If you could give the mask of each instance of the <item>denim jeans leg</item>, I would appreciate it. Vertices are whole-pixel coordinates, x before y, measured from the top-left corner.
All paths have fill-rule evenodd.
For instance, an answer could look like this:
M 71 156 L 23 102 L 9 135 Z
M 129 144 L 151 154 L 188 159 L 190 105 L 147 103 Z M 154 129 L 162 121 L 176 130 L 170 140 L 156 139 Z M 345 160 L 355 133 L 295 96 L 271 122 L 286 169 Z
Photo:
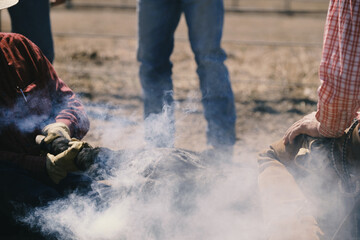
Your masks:
M 27 37 L 39 47 L 50 62 L 52 63 L 54 59 L 54 50 L 50 18 L 50 9 L 49 0 L 19 0 L 19 3 L 12 7 L 8 9 L 11 19 L 12 32 L 19 33 Z
M 201 0 L 197 1 L 189 0 L 183 0 L 183 6 L 186 20 L 189 30 L 189 37 L 192 49 L 198 66 L 197 71 L 200 81 L 200 86 L 202 94 L 202 101 L 204 109 L 204 114 L 208 123 L 207 136 L 208 143 L 214 146 L 231 145 L 235 144 L 235 130 L 236 114 L 234 102 L 234 98 L 232 90 L 228 71 L 224 63 L 226 59 L 226 54 L 221 47 L 221 42 L 224 13 L 223 0 Z
M 139 74 L 144 96 L 144 118 L 149 120 L 145 121 L 145 139 L 151 139 L 156 146 L 161 146 L 170 140 L 172 142 L 169 138 L 173 138 L 174 133 L 173 108 L 173 93 L 172 95 L 173 86 L 171 77 L 172 71 L 172 65 L 170 58 L 174 45 L 174 33 L 179 22 L 181 13 L 181 3 L 177 0 L 138 0 L 138 34 L 139 40 L 138 45 L 137 58 L 140 63 L 140 67 Z M 161 112 L 165 115 L 163 120 L 153 116 L 149 119 L 150 114 L 160 114 Z M 158 143 L 155 138 L 162 138 L 165 134 L 167 139 L 161 139 Z

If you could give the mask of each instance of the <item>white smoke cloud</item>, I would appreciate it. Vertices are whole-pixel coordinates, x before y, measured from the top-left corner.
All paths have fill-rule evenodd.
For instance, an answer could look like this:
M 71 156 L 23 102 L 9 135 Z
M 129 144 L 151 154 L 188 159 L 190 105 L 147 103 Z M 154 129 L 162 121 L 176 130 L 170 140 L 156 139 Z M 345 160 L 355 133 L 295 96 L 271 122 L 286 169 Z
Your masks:
M 252 167 L 243 167 L 229 162 L 225 163 L 220 159 L 214 164 L 202 160 L 198 155 L 191 152 L 173 148 L 153 148 L 149 145 L 146 149 L 135 150 L 127 152 L 117 161 L 110 161 L 112 174 L 102 176 L 111 182 L 111 187 L 102 187 L 94 184 L 92 190 L 86 194 L 82 192 L 74 192 L 45 206 L 32 209 L 21 221 L 59 239 L 97 240 L 102 239 L 110 240 L 125 239 L 246 239 L 253 240 L 260 239 L 261 233 L 261 225 L 259 225 L 259 216 L 256 186 L 257 169 Z M 155 115 L 147 120 L 149 125 L 166 132 L 169 119 L 166 113 L 161 116 Z M 108 134 L 104 139 L 114 134 L 115 124 L 120 129 L 124 129 L 127 122 L 109 118 L 111 128 L 107 129 L 103 127 L 101 130 Z M 139 133 L 145 129 L 136 126 L 137 132 L 132 133 L 138 136 L 138 140 L 144 136 Z M 130 146 L 136 143 L 136 137 L 126 144 Z
M 136 155 L 138 156 L 124 162 L 119 167 L 114 177 L 110 179 L 112 186 L 104 189 L 95 187 L 93 191 L 86 195 L 75 192 L 62 199 L 57 200 L 44 207 L 33 209 L 23 221 L 35 227 L 40 227 L 42 232 L 55 234 L 58 239 L 189 239 L 259 239 L 259 231 L 258 218 L 254 211 L 257 201 L 249 193 L 256 194 L 255 187 L 255 172 L 239 168 L 234 165 L 214 166 L 204 165 L 195 158 L 179 164 L 177 159 L 166 159 L 169 155 L 169 149 L 147 151 Z M 182 165 L 185 169 L 179 169 Z
M 59 239 L 100 240 L 137 239 L 217 239 L 238 239 L 251 240 L 264 239 L 267 226 L 263 225 L 262 212 L 257 183 L 258 171 L 256 165 L 256 153 L 248 152 L 244 145 L 240 156 L 232 162 L 220 160 L 212 161 L 207 161 L 190 152 L 172 148 L 152 148 L 150 144 L 147 148 L 124 153 L 120 159 L 108 162 L 111 166 L 111 174 L 102 176 L 111 183 L 111 187 L 105 187 L 94 184 L 92 190 L 85 194 L 81 192 L 74 192 L 45 206 L 32 209 L 21 221 L 35 228 L 39 228 L 43 233 L 52 235 Z M 344 207 L 329 186 L 325 188 L 320 182 L 332 178 L 328 170 L 324 170 L 321 175 L 313 175 L 303 178 L 301 187 L 310 187 L 309 192 L 317 192 L 326 200 L 322 206 L 313 206 L 312 212 L 328 222 L 319 222 L 324 229 L 332 228 L 334 233 L 344 213 Z M 102 139 L 110 141 L 112 135 L 120 134 L 130 122 L 123 119 L 108 118 L 110 128 L 100 129 L 107 135 Z M 148 118 L 148 126 L 154 126 L 156 131 L 165 131 L 169 122 L 168 114 Z M 144 128 L 135 125 L 134 137 L 125 143 L 125 147 L 133 147 L 143 138 Z M 279 219 L 290 214 L 286 207 L 276 213 L 271 218 Z M 293 232 L 289 221 L 279 231 L 281 236 L 287 231 Z M 295 203 L 294 210 L 303 208 L 303 202 Z

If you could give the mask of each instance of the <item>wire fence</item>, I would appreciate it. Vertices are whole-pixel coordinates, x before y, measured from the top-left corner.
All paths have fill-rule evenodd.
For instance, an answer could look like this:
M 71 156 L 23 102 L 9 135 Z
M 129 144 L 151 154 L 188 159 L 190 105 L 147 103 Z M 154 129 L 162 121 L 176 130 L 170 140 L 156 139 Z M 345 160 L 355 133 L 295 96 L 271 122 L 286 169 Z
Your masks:
M 328 6 L 329 0 L 224 0 L 225 9 L 228 11 L 237 12 L 262 12 L 293 13 L 325 13 Z M 86 8 L 94 8 L 109 7 L 113 8 L 134 9 L 136 8 L 137 2 L 136 0 L 103 0 L 100 2 L 96 0 L 67 0 L 66 3 L 67 8 L 81 7 Z

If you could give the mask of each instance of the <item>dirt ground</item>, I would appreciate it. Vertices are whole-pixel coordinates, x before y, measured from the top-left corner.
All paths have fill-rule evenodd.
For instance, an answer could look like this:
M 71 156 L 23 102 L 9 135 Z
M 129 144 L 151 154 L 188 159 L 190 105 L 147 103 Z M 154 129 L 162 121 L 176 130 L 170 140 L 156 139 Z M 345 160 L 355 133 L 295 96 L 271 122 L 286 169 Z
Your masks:
M 236 129 L 237 137 L 234 160 L 242 162 L 242 153 L 255 153 L 281 137 L 287 127 L 303 115 L 316 109 L 316 90 L 319 83 L 317 75 L 321 52 L 321 46 L 325 15 L 293 15 L 226 13 L 223 40 L 223 47 L 228 55 L 227 66 L 229 70 L 236 101 L 237 117 Z M 91 128 L 85 139 L 95 145 L 100 145 L 115 149 L 136 147 L 142 147 L 144 143 L 142 139 L 142 95 L 138 77 L 138 64 L 136 60 L 137 39 L 136 34 L 137 29 L 136 14 L 135 10 L 103 9 L 67 9 L 63 7 L 54 7 L 51 14 L 56 54 L 54 65 L 59 75 L 81 98 L 85 104 L 91 120 Z M 196 151 L 201 151 L 207 149 L 205 134 L 206 126 L 200 102 L 199 82 L 196 73 L 196 67 L 187 37 L 187 28 L 183 18 L 176 32 L 175 50 L 171 58 L 174 64 L 173 75 L 175 98 L 177 102 L 176 115 L 176 137 L 175 146 Z M 2 18 L 2 27 L 4 31 L 11 31 L 7 12 L 3 11 Z
M 268 14 L 226 13 L 223 40 L 223 47 L 229 56 L 226 63 L 229 70 L 236 103 L 237 117 L 236 129 L 237 139 L 233 160 L 243 166 L 243 179 L 251 179 L 249 187 L 256 185 L 256 153 L 281 137 L 289 126 L 304 115 L 316 109 L 316 91 L 319 84 L 318 75 L 325 15 L 286 15 Z M 139 65 L 136 60 L 137 38 L 136 12 L 132 10 L 96 9 L 66 9 L 62 7 L 52 8 L 51 14 L 55 47 L 55 68 L 59 76 L 77 93 L 84 103 L 91 122 L 91 128 L 85 140 L 96 146 L 102 146 L 115 149 L 140 148 L 144 146 L 143 135 L 143 109 L 142 94 L 138 76 Z M 171 58 L 174 65 L 173 71 L 174 93 L 176 103 L 176 147 L 197 151 L 202 151 L 208 148 L 205 137 L 206 125 L 200 100 L 199 82 L 196 73 L 196 65 L 187 38 L 186 24 L 182 18 L 176 33 L 175 49 Z M 10 31 L 8 12 L 2 11 L 2 31 Z

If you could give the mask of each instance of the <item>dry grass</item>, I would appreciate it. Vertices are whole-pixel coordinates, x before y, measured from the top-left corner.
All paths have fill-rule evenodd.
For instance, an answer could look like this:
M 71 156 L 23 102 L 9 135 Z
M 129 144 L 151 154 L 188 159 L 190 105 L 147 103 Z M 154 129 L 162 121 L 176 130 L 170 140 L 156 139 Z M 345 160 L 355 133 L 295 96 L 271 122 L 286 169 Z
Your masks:
M 304 114 L 316 109 L 316 89 L 319 83 L 317 74 L 321 53 L 321 42 L 325 16 L 321 15 L 305 16 L 267 15 L 245 14 L 233 14 L 227 13 L 224 28 L 223 47 L 228 54 L 227 66 L 229 70 L 236 101 L 238 142 L 236 151 L 240 153 L 244 148 L 256 152 L 281 136 L 289 125 Z M 55 8 L 52 13 L 52 20 L 56 52 L 55 68 L 62 79 L 81 96 L 87 107 L 92 123 L 92 127 L 86 139 L 95 145 L 101 145 L 114 148 L 127 147 L 130 138 L 138 141 L 137 145 L 142 146 L 143 142 L 134 136 L 142 125 L 142 110 L 141 89 L 138 77 L 138 64 L 136 60 L 137 41 L 136 36 L 136 12 L 106 9 L 98 10 L 66 10 L 62 8 Z M 175 97 L 178 101 L 177 114 L 177 135 L 176 146 L 201 151 L 207 147 L 205 137 L 206 123 L 203 117 L 194 58 L 187 39 L 187 29 L 183 18 L 176 33 L 175 49 L 172 58 L 174 65 L 173 73 Z M 5 11 L 2 17 L 4 30 L 9 30 L 9 21 Z M 121 127 L 115 125 L 116 119 L 122 122 Z M 109 133 L 114 140 L 108 142 Z M 104 131 L 107 127 L 113 130 L 108 132 Z

